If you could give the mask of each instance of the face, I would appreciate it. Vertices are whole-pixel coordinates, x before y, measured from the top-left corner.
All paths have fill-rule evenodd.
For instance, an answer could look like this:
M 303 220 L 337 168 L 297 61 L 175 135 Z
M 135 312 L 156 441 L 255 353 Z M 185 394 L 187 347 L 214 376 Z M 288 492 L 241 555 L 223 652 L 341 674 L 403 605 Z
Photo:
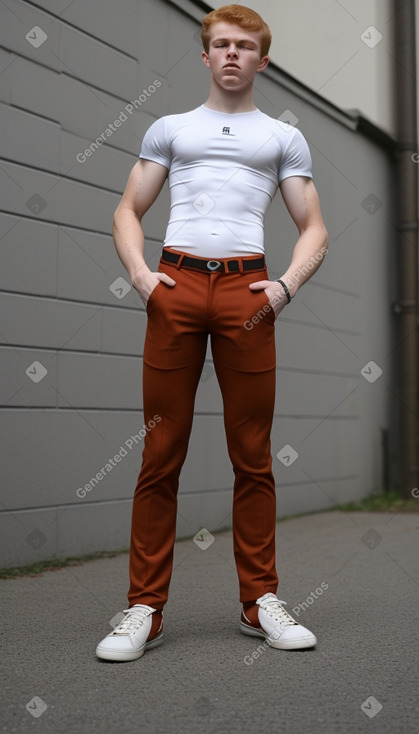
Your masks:
M 216 82 L 226 89 L 239 90 L 252 84 L 256 73 L 265 69 L 269 62 L 269 56 L 260 57 L 260 33 L 246 31 L 239 26 L 223 22 L 215 23 L 212 28 L 208 54 L 202 51 L 202 57 L 205 64 L 210 69 Z

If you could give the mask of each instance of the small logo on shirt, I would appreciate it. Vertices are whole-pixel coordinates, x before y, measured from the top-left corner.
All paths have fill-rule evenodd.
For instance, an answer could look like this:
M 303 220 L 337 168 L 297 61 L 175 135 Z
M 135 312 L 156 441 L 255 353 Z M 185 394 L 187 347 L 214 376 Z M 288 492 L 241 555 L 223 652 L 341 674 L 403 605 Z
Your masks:
M 234 134 L 230 132 L 230 127 L 226 126 L 224 126 L 222 130 L 222 134 L 227 135 L 234 135 Z

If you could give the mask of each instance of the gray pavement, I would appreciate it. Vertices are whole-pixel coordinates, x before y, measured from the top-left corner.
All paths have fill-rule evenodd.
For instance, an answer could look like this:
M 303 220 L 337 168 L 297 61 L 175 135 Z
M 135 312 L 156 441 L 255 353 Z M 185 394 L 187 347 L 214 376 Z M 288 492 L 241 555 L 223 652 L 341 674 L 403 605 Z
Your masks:
M 416 642 L 418 589 L 419 514 L 410 513 L 352 513 L 334 511 L 293 518 L 277 524 L 277 555 L 280 578 L 278 596 L 288 602 L 288 609 L 318 636 L 318 646 L 312 651 L 277 651 L 239 633 L 240 606 L 230 530 L 216 534 L 214 542 L 204 551 L 191 540 L 177 541 L 170 597 L 165 610 L 165 643 L 132 663 L 108 663 L 97 660 L 94 653 L 97 642 L 112 629 L 108 622 L 127 605 L 128 554 L 94 561 L 33 577 L 2 581 L 2 696 L 1 731 L 54 733 L 149 732 L 153 734 L 213 734 L 259 732 L 356 732 L 405 733 L 418 731 Z

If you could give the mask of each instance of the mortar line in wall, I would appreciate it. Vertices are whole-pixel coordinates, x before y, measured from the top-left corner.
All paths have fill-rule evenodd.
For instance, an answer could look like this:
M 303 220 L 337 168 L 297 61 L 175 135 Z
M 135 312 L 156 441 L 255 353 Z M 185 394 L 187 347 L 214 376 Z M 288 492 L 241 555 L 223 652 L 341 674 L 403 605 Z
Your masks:
M 89 506 L 101 504 L 102 505 L 125 503 L 132 503 L 132 495 L 131 497 L 126 498 L 92 501 L 68 503 L 51 505 L 33 506 L 23 507 L 12 509 L 0 510 L 0 516 L 10 514 L 17 514 L 29 512 L 40 512 L 62 510 L 65 508 L 79 507 L 89 505 Z
M 0 510 L 0 516 L 30 512 L 39 512 L 52 511 L 90 506 L 107 505 L 111 505 L 125 503 L 132 503 L 132 495 L 126 498 L 94 500 L 60 504 L 39 506 L 35 507 L 22 507 L 14 509 L 10 509 Z M 201 497 L 204 495 L 233 491 L 233 485 L 226 487 L 206 489 L 199 491 L 188 492 L 181 489 L 178 494 L 178 498 L 187 497 Z M 316 481 L 324 483 L 331 482 L 340 482 L 358 479 L 359 475 L 324 477 L 317 478 Z M 276 484 L 276 489 L 281 490 L 286 487 L 290 487 L 311 485 L 312 481 L 297 481 L 299 482 L 279 483 Z
M 72 406 L 72 408 L 60 407 L 49 407 L 28 405 L 24 406 L 21 405 L 17 406 L 0 407 L 0 411 L 19 411 L 58 412 L 65 412 L 72 413 L 77 412 L 94 413 L 98 414 L 103 413 L 143 413 L 143 408 L 113 408 L 109 407 L 101 408 L 97 408 L 81 406 Z M 353 415 L 346 414 L 340 415 L 322 415 L 312 414 L 314 415 L 304 414 L 300 415 L 280 413 L 274 413 L 274 418 L 280 420 L 284 419 L 289 420 L 309 420 L 324 421 L 328 420 L 337 421 L 356 421 L 360 420 L 359 414 Z M 212 412 L 204 411 L 197 411 L 193 413 L 195 418 L 202 417 L 216 417 L 223 418 L 223 411 L 217 411 Z
M 21 292 L 0 290 L 0 294 L 15 296 L 19 296 L 20 298 L 37 299 L 43 302 L 47 302 L 67 304 L 74 304 L 84 307 L 97 307 L 101 309 L 114 309 L 123 314 L 123 311 L 146 314 L 144 308 L 125 307 L 123 310 L 117 306 L 92 301 L 88 302 L 80 301 L 73 299 L 39 295 L 40 294 L 28 294 Z M 330 332 L 347 336 L 358 337 L 362 337 L 362 333 L 346 329 L 315 323 L 301 319 L 282 317 L 280 323 L 286 323 L 295 326 L 307 327 L 325 332 Z M 40 347 L 44 349 L 49 347 Z
M 0 208 L 0 214 L 3 214 L 8 217 L 18 219 L 18 220 L 23 219 L 30 221 L 31 223 L 40 222 L 49 226 L 65 229 L 67 229 L 84 234 L 86 233 L 90 235 L 92 234 L 97 236 L 106 237 L 112 242 L 113 237 L 111 231 L 103 231 L 96 229 L 90 229 L 85 227 L 77 226 L 71 223 L 62 223 L 49 219 L 43 219 L 38 216 L 35 217 L 21 213 L 12 212 L 8 210 L 4 210 Z M 154 237 L 148 234 L 145 238 L 145 246 L 147 247 L 149 243 L 162 246 L 162 237 Z M 122 196 L 122 191 L 117 193 Z
M 143 360 L 143 355 L 136 355 L 119 353 L 95 352 L 89 352 L 78 350 L 73 350 L 69 349 L 63 350 L 49 348 L 33 347 L 26 347 L 19 345 L 9 345 L 0 345 L 0 350 L 12 348 L 16 350 L 36 351 L 49 352 L 51 355 L 60 351 L 64 351 L 68 354 L 75 354 L 79 356 L 109 356 L 124 359 L 134 359 Z M 346 373 L 318 370 L 313 370 L 294 367 L 285 367 L 277 364 L 276 372 L 281 373 L 301 374 L 313 376 L 326 377 L 333 377 L 345 379 L 359 379 L 359 373 Z M 209 359 L 204 362 L 208 365 L 213 365 L 213 361 Z
M 82 140 L 89 140 L 89 138 L 71 129 L 64 126 L 63 123 L 55 118 L 46 116 L 27 107 L 22 106 L 18 104 L 6 104 L 0 100 L 0 105 L 2 104 L 13 110 L 17 110 L 33 117 L 40 121 L 44 121 L 57 127 L 60 132 L 73 136 Z M 123 154 L 138 159 L 138 154 L 131 149 L 128 149 L 112 144 L 112 142 L 106 141 L 106 148 L 115 152 Z M 36 170 L 52 175 L 57 175 L 66 178 L 70 181 L 75 181 L 83 183 L 90 183 L 84 179 L 77 179 L 63 175 L 52 170 L 35 167 Z M 150 117 L 150 124 L 158 118 L 149 112 L 144 111 L 143 114 Z M 19 165 L 21 162 L 14 159 L 3 158 L 4 161 Z M 121 99 L 111 94 L 123 104 L 126 100 Z M 92 185 L 100 190 L 101 186 L 97 183 Z M 29 168 L 32 168 L 29 164 L 24 164 Z
M 26 171 L 32 171 L 35 173 L 42 174 L 53 177 L 57 179 L 57 183 L 64 180 L 72 183 L 76 183 L 94 190 L 96 192 L 103 192 L 113 194 L 119 197 L 122 195 L 120 191 L 101 186 L 97 183 L 92 183 L 83 179 L 69 177 L 64 173 L 44 169 L 39 166 L 24 164 L 16 160 L 3 157 L 0 156 L 0 162 L 11 164 L 15 167 L 24 169 Z M 50 220 L 42 219 L 41 217 L 37 217 L 37 221 L 45 221 L 50 222 Z M 54 224 L 61 224 L 54 220 Z M 0 210 L 1 213 L 6 210 Z M 18 216 L 24 217 L 23 214 Z M 97 230 L 89 230 L 93 232 Z
M 37 11 L 49 16 L 55 21 L 57 21 L 75 30 L 81 34 L 89 38 L 111 50 L 120 54 L 125 57 L 138 63 L 138 59 L 137 56 L 133 56 L 119 47 L 111 44 L 85 30 L 65 19 L 61 17 L 61 14 L 56 14 L 51 11 L 39 6 L 40 5 L 29 0 L 23 0 L 24 4 L 28 5 L 36 9 Z M 46 67 L 50 69 L 52 67 Z
M 226 488 L 222 488 L 191 492 L 183 491 L 179 491 L 178 498 L 188 496 L 201 496 L 205 493 L 206 494 L 218 492 L 232 491 L 233 487 L 228 487 Z M 359 478 L 359 475 L 351 475 L 347 476 L 342 476 L 321 478 L 316 478 L 316 481 L 320 483 L 337 482 L 353 480 Z M 281 483 L 276 483 L 275 488 L 277 490 L 282 491 L 284 487 L 293 487 L 297 486 L 299 487 L 312 485 L 314 483 L 310 481 L 297 481 L 299 482 Z

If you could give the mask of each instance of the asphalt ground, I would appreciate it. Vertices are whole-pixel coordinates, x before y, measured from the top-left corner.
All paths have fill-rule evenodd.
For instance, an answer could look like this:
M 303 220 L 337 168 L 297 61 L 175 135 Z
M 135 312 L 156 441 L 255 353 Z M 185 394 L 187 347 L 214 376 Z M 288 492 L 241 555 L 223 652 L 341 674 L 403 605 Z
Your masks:
M 224 734 L 255 732 L 324 732 L 334 734 L 355 732 L 406 733 L 419 731 L 417 696 L 417 664 L 419 515 L 415 513 L 349 512 L 331 511 L 288 519 L 277 524 L 277 566 L 280 577 L 278 597 L 287 601 L 287 610 L 317 635 L 318 645 L 311 651 L 279 651 L 239 632 L 240 605 L 230 530 L 217 533 L 205 551 L 191 540 L 177 541 L 170 595 L 164 614 L 165 643 L 131 663 L 110 663 L 95 658 L 95 645 L 112 629 L 110 621 L 127 606 L 128 557 L 126 553 L 28 577 L 0 581 L 2 603 L 1 652 L 2 683 L 1 732 L 83 733 Z

